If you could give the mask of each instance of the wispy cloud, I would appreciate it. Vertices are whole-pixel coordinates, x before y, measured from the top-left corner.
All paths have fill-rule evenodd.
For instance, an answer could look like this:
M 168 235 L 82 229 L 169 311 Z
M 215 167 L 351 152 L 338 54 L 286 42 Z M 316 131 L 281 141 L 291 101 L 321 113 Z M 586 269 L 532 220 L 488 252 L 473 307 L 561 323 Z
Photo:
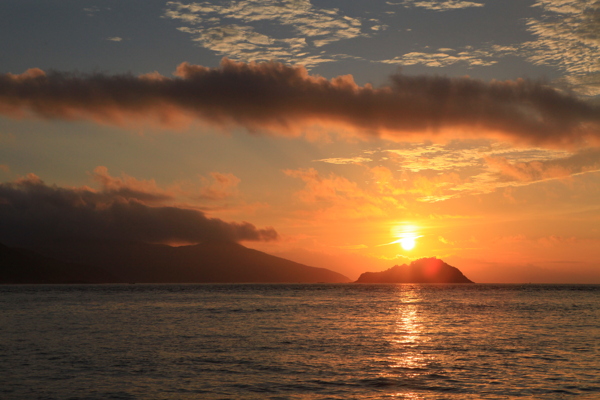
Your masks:
M 86 14 L 86 15 L 90 17 L 94 17 L 95 15 L 101 11 L 99 7 L 95 6 L 90 6 L 92 7 L 87 7 L 83 8 L 83 10 Z
M 462 163 L 457 163 L 456 172 L 461 179 L 454 182 L 449 182 L 441 191 L 434 195 L 423 197 L 416 200 L 429 202 L 444 200 L 456 197 L 489 193 L 501 188 L 520 187 L 552 180 L 565 180 L 578 175 L 600 171 L 600 152 L 596 150 L 587 150 L 573 154 L 566 152 L 537 149 L 512 149 L 508 148 L 503 151 L 486 150 L 482 149 L 476 152 L 466 152 L 461 155 L 458 150 L 459 158 L 464 157 Z M 442 160 L 441 167 L 450 164 Z
M 294 199 L 299 202 L 297 216 L 312 220 L 342 220 L 368 218 L 392 220 L 411 216 L 428 216 L 432 218 L 429 204 L 448 200 L 489 194 L 507 202 L 515 202 L 516 190 L 531 185 L 539 185 L 552 181 L 560 182 L 567 188 L 573 186 L 575 177 L 600 172 L 600 150 L 592 149 L 571 153 L 566 151 L 537 148 L 516 148 L 504 143 L 480 141 L 456 141 L 445 145 L 437 144 L 403 143 L 396 149 L 379 150 L 372 154 L 369 161 L 356 164 L 351 168 L 336 168 L 336 173 L 322 171 L 318 168 L 291 170 L 284 171 L 289 177 L 301 180 L 305 186 L 294 194 Z M 441 242 L 450 243 L 447 236 Z M 452 218 L 445 214 L 444 219 Z
M 469 8 L 476 7 L 483 7 L 485 4 L 476 2 L 460 0 L 405 0 L 400 3 L 396 3 L 388 2 L 388 4 L 401 4 L 407 7 L 416 7 L 423 8 L 436 11 L 446 11 Z
M 266 131 L 286 135 L 298 135 L 317 125 L 341 130 L 354 136 L 365 137 L 379 136 L 399 141 L 417 137 L 423 138 L 439 136 L 451 138 L 502 137 L 513 142 L 557 146 L 583 146 L 600 141 L 600 107 L 560 92 L 540 82 L 527 80 L 485 82 L 469 78 L 392 75 L 390 87 L 358 86 L 349 75 L 330 79 L 310 75 L 305 68 L 288 66 L 278 63 L 240 63 L 224 59 L 218 69 L 182 63 L 177 69 L 175 79 L 154 74 L 140 76 L 92 74 L 86 75 L 56 72 L 45 74 L 42 70 L 32 69 L 20 75 L 0 74 L 0 113 L 12 117 L 34 116 L 58 119 L 85 119 L 117 125 L 158 123 L 163 126 L 177 126 L 184 122 L 196 120 L 225 128 L 242 126 L 252 132 Z
M 444 48 L 439 49 L 435 52 L 410 52 L 392 59 L 380 60 L 379 62 L 390 64 L 409 65 L 414 65 L 418 64 L 433 67 L 444 67 L 459 63 L 466 64 L 471 67 L 482 66 L 489 66 L 497 63 L 502 56 L 513 55 L 517 53 L 518 48 L 514 46 L 503 46 L 493 45 L 486 48 L 475 49 L 471 46 L 467 46 L 459 50 Z
M 109 194 L 122 197 L 126 199 L 133 199 L 147 203 L 156 203 L 172 205 L 182 201 L 216 201 L 230 199 L 238 196 L 238 185 L 242 180 L 230 173 L 210 172 L 209 177 L 199 176 L 198 182 L 182 181 L 172 184 L 165 188 L 161 188 L 154 179 L 146 180 L 141 180 L 123 173 L 117 177 L 110 175 L 107 168 L 103 166 L 97 166 L 91 175 L 95 182 L 99 184 L 102 191 Z
M 457 141 L 446 144 L 424 143 L 405 143 L 396 148 L 388 149 L 370 153 L 370 160 L 359 164 L 371 177 L 371 182 L 365 190 L 373 196 L 386 196 L 409 202 L 436 202 L 466 196 L 490 193 L 501 188 L 525 186 L 551 180 L 565 180 L 578 175 L 600 171 L 600 151 L 594 148 L 573 153 L 567 151 L 538 148 L 516 148 L 505 143 L 481 141 Z
M 587 73 L 600 71 L 600 60 L 597 56 L 600 52 L 600 3 L 596 0 L 543 0 L 537 2 L 534 6 L 540 7 L 543 12 L 541 18 L 533 18 L 528 21 L 528 29 L 539 38 L 535 41 L 524 44 L 534 52 L 529 58 L 533 63 L 553 65 L 572 73 Z
M 114 177 L 110 175 L 107 168 L 103 166 L 96 167 L 91 175 L 93 180 L 100 185 L 101 191 L 111 196 L 118 196 L 124 199 L 141 201 L 147 203 L 162 203 L 168 200 L 175 200 L 176 194 L 171 191 L 160 188 L 153 179 L 149 180 L 140 180 L 128 175 L 124 173 L 119 177 Z
M 426 51 L 418 51 L 410 52 L 394 58 L 378 61 L 385 63 L 405 65 L 425 65 L 431 67 L 444 67 L 459 63 L 467 63 L 470 67 L 494 65 L 502 58 L 509 55 L 522 57 L 535 65 L 552 66 L 564 72 L 565 76 L 556 82 L 557 86 L 566 87 L 583 95 L 592 96 L 600 95 L 600 20 L 600 3 L 596 0 L 540 0 L 532 5 L 540 10 L 540 16 L 533 18 L 529 18 L 526 23 L 526 28 L 536 39 L 510 45 L 496 45 L 466 46 L 458 50 L 440 49 L 434 52 Z M 482 3 L 463 1 L 430 1 L 406 0 L 401 3 L 387 3 L 402 5 L 409 7 L 419 7 L 437 11 L 444 11 L 472 7 L 484 7 Z
M 530 161 L 512 162 L 504 157 L 486 157 L 485 159 L 491 169 L 499 173 L 502 177 L 504 181 L 525 183 L 556 179 L 562 179 L 583 173 L 596 172 L 600 171 L 600 151 L 596 150 L 589 150 L 561 158 L 541 161 Z
M 349 164 L 359 164 L 372 161 L 372 159 L 365 157 L 361 156 L 357 156 L 355 157 L 350 157 L 346 158 L 342 157 L 330 158 L 316 160 L 314 161 L 321 162 L 325 162 L 325 163 L 342 165 Z
M 539 148 L 516 148 L 500 143 L 459 142 L 450 145 L 429 144 L 431 145 L 411 144 L 401 149 L 393 149 L 386 151 L 394 155 L 390 160 L 390 164 L 399 167 L 401 171 L 410 171 L 412 175 L 407 180 L 418 188 L 435 188 L 429 194 L 423 190 L 412 191 L 423 195 L 417 201 L 433 202 L 468 195 L 490 193 L 499 188 L 523 186 L 555 179 L 564 179 L 585 173 L 600 171 L 600 152 L 595 149 L 586 150 L 575 153 L 564 151 Z M 449 179 L 452 175 L 456 179 Z M 400 180 L 396 178 L 392 182 Z
M 568 73 L 566 81 L 573 84 L 574 88 L 587 95 L 600 95 L 600 89 L 600 32 L 600 3 L 596 0 L 541 0 L 533 5 L 542 9 L 542 17 L 529 19 L 527 23 L 529 31 L 538 38 L 533 41 L 527 42 L 522 45 L 524 53 L 533 64 L 554 66 Z
M 485 157 L 501 157 L 514 162 L 529 162 L 548 161 L 571 156 L 571 153 L 563 150 L 555 150 L 539 148 L 514 148 L 505 143 L 485 141 L 468 141 L 446 144 L 405 144 L 402 148 L 385 150 L 395 156 L 393 160 L 396 165 L 402 168 L 413 172 L 430 171 L 446 171 L 466 169 L 485 166 Z
M 333 174 L 323 175 L 313 168 L 308 169 L 290 170 L 283 171 L 286 175 L 303 181 L 306 186 L 295 194 L 295 198 L 311 206 L 311 210 L 318 215 L 318 219 L 325 219 L 348 218 L 352 219 L 386 215 L 386 210 L 391 209 L 395 210 L 402 209 L 401 201 L 390 196 L 383 196 L 361 188 L 357 183 L 338 175 Z
M 369 34 L 362 32 L 362 20 L 345 15 L 338 9 L 324 9 L 315 7 L 309 0 L 242 0 L 240 1 L 208 1 L 196 3 L 185 3 L 178 1 L 169 1 L 164 16 L 183 23 L 178 29 L 191 35 L 193 40 L 199 45 L 229 58 L 245 61 L 265 61 L 276 60 L 311 66 L 324 62 L 332 61 L 337 56 L 325 55 L 319 49 L 328 44 Z M 371 18 L 368 25 L 379 26 L 378 21 Z
M 238 184 L 242 181 L 237 177 L 229 172 L 225 174 L 216 172 L 212 172 L 210 175 L 210 179 L 206 178 L 202 178 L 203 185 L 200 189 L 198 194 L 194 196 L 201 199 L 216 200 L 224 200 L 238 195 Z

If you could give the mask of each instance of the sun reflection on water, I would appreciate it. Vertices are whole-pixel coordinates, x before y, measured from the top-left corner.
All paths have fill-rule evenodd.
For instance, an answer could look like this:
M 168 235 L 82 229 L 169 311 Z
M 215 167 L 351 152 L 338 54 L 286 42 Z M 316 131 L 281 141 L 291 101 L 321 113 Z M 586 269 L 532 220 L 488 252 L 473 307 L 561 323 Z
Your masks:
M 410 391 L 410 386 L 418 386 L 420 381 L 428 374 L 428 367 L 432 361 L 430 356 L 423 352 L 430 339 L 426 333 L 420 310 L 422 300 L 419 288 L 409 288 L 401 287 L 393 331 L 390 339 L 391 349 L 388 357 L 389 363 L 389 371 L 385 377 L 396 381 L 407 389 L 397 393 L 392 396 L 407 399 L 423 399 L 422 394 Z

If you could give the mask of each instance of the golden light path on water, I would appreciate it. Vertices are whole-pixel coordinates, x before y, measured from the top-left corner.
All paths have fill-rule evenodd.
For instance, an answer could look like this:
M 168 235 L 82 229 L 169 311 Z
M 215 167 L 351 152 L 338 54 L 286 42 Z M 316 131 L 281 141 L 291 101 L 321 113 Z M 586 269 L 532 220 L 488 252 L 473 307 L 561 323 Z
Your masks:
M 414 380 L 418 380 L 420 375 L 425 374 L 431 361 L 430 357 L 426 356 L 422 351 L 423 344 L 430 341 L 424 331 L 424 322 L 419 311 L 419 304 L 422 300 L 418 289 L 402 287 L 399 292 L 396 322 L 394 328 L 393 336 L 391 340 L 393 351 L 389 357 L 391 372 L 386 377 L 392 379 L 396 379 L 399 375 Z M 420 393 L 402 391 L 395 394 L 393 397 L 398 397 L 403 399 L 420 400 L 424 398 Z

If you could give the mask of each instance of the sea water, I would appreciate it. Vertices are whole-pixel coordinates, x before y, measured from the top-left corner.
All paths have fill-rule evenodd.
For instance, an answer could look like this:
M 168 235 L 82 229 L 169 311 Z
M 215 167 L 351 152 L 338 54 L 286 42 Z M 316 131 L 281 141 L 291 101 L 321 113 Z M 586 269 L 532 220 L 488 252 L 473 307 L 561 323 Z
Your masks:
M 571 398 L 600 399 L 600 285 L 427 285 L 297 284 L 137 285 L 30 285 L 0 286 L 0 399 L 462 399 L 502 399 L 513 398 L 556 399 Z

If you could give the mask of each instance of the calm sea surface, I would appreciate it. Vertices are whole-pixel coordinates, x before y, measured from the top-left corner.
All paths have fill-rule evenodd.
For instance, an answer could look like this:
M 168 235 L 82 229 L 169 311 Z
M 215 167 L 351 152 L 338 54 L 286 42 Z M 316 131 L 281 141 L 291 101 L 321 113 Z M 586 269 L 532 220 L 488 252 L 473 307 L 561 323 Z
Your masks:
M 349 284 L 133 285 L 0 286 L 0 399 L 444 399 L 567 398 L 600 399 L 600 285 L 365 285 Z

